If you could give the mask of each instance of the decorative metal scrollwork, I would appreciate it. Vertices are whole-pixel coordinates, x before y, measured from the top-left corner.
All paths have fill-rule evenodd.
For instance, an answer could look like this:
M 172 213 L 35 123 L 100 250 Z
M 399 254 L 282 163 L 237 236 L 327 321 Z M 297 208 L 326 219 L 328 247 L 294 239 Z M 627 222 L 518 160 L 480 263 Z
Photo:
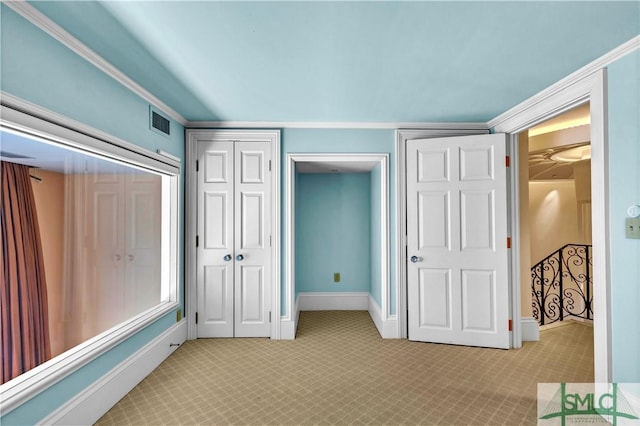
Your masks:
M 550 324 L 568 317 L 574 317 L 593 320 L 592 300 L 593 296 L 592 265 L 592 245 L 567 244 L 531 268 L 532 300 L 532 309 L 533 315 L 540 325 Z

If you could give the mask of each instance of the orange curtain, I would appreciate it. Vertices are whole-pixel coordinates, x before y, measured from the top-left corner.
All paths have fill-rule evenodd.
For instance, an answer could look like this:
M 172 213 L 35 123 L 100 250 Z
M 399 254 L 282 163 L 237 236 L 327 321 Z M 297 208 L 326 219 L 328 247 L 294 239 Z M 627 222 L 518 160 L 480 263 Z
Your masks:
M 0 273 L 1 349 L 2 363 L 1 384 L 50 359 L 47 296 L 42 250 L 34 198 L 28 166 L 5 162 L 1 162 L 1 198 L 0 223 L 2 234 L 2 245 L 0 251 L 2 262 L 2 269 Z

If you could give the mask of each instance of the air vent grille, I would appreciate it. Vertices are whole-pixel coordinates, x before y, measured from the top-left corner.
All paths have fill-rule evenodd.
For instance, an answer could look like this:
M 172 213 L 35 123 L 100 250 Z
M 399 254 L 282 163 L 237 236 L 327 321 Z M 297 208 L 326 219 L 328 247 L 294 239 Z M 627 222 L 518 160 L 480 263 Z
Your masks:
M 150 107 L 150 128 L 155 131 L 156 131 L 165 135 L 170 135 L 170 120 L 163 116 L 152 107 Z

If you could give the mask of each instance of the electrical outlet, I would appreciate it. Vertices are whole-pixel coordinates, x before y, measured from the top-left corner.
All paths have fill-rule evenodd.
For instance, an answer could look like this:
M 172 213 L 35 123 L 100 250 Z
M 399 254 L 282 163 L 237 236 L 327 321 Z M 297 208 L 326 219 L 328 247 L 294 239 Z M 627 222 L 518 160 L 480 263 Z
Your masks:
M 335 273 L 334 274 L 334 278 L 333 276 L 334 283 L 336 283 L 340 282 L 341 278 L 340 279 L 340 274 L 341 273 L 337 272 Z
M 625 234 L 626 238 L 631 239 L 640 239 L 640 218 L 626 218 L 625 223 Z

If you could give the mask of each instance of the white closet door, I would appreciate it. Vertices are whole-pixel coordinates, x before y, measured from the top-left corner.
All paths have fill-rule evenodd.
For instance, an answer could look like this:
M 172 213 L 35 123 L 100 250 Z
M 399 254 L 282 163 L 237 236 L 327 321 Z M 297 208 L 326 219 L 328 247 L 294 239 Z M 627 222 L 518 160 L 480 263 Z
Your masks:
M 85 233 L 86 255 L 86 286 L 83 319 L 83 338 L 90 338 L 124 320 L 126 306 L 124 264 L 124 214 L 125 208 L 124 185 L 124 174 L 115 172 L 111 173 L 92 171 L 85 176 L 86 192 L 85 204 L 86 208 Z
M 160 285 L 161 211 L 161 177 L 155 174 L 137 171 L 131 171 L 126 173 L 125 188 L 126 200 L 125 211 L 126 236 L 124 258 L 126 281 L 126 288 L 127 318 L 136 315 L 160 303 Z
M 199 242 L 197 252 L 198 323 L 197 327 L 198 337 L 234 337 L 234 331 L 234 160 L 234 143 L 230 141 L 198 141 L 199 170 L 198 174 L 198 230 Z
M 409 263 L 407 269 L 408 284 L 409 336 L 410 340 L 503 348 L 509 348 L 509 306 L 505 151 L 506 135 L 479 135 L 460 137 L 414 140 L 407 142 L 407 238 Z
M 270 273 L 271 258 L 270 237 L 270 214 L 271 209 L 269 160 L 270 146 L 268 142 L 235 142 L 235 149 L 235 337 L 270 337 L 270 308 L 271 304 Z

